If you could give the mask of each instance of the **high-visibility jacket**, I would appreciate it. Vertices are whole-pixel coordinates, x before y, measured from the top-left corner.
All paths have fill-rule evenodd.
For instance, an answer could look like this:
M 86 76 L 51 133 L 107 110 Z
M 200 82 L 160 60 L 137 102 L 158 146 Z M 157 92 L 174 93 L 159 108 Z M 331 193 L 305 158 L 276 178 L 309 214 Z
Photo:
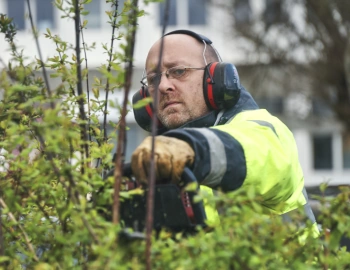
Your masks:
M 259 108 L 249 93 L 242 88 L 241 96 L 236 106 L 227 111 L 221 112 L 212 112 L 204 117 L 191 122 L 180 128 L 164 132 L 164 136 L 176 137 L 189 143 L 195 151 L 195 160 L 192 169 L 200 184 L 215 189 L 220 189 L 227 192 L 251 186 L 255 187 L 256 194 L 263 198 L 262 204 L 267 213 L 283 215 L 304 205 L 305 211 L 310 220 L 316 225 L 315 218 L 307 201 L 303 173 L 299 161 L 297 147 L 292 132 L 277 118 L 273 116 L 267 111 Z

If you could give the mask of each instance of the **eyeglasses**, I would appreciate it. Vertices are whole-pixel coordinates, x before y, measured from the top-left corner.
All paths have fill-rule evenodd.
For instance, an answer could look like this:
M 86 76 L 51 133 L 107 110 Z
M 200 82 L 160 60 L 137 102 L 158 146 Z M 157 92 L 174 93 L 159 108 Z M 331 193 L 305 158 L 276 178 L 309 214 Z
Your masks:
M 161 78 L 161 77 L 164 73 L 168 79 L 178 79 L 184 76 L 188 73 L 189 70 L 204 70 L 205 68 L 206 67 L 200 68 L 190 67 L 180 66 L 176 66 L 171 68 L 170 68 L 164 72 L 156 74 L 155 73 L 144 76 L 141 81 L 142 84 L 149 87 L 150 88 L 154 88 L 158 86 L 160 82 Z

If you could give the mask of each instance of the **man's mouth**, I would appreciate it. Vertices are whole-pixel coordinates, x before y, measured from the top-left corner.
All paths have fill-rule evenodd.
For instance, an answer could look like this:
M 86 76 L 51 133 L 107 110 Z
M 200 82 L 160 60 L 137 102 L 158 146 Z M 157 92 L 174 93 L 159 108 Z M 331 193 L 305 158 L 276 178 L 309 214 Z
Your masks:
M 164 110 L 166 108 L 169 107 L 176 105 L 181 103 L 180 102 L 174 101 L 170 102 L 166 102 L 163 107 Z

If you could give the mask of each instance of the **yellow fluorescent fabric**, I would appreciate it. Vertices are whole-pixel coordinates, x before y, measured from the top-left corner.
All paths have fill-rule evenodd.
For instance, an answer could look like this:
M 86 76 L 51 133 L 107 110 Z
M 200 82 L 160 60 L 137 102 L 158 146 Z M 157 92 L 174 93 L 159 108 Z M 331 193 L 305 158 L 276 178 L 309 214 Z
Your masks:
M 241 189 L 249 186 L 253 186 L 257 194 L 262 196 L 267 213 L 282 214 L 294 209 L 306 203 L 305 198 L 302 193 L 304 182 L 302 171 L 299 163 L 296 144 L 292 133 L 280 120 L 270 114 L 265 110 L 255 110 L 251 111 L 245 111 L 238 114 L 227 124 L 213 127 L 214 128 L 228 133 L 236 139 L 243 147 L 246 162 L 247 174 Z M 266 125 L 260 124 L 265 122 Z

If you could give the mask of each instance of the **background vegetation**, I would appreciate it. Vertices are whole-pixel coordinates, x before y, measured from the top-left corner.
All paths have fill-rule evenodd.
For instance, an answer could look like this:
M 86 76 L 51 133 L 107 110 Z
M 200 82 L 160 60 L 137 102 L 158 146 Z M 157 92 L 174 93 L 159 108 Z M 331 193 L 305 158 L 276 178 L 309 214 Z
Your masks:
M 264 77 L 270 77 L 267 70 L 268 65 L 284 71 L 282 72 L 301 78 L 305 76 L 309 79 L 311 92 L 307 93 L 305 88 L 299 89 L 294 87 L 289 80 L 285 80 L 281 86 L 296 93 L 302 93 L 310 97 L 319 99 L 334 112 L 337 119 L 343 123 L 347 133 L 349 133 L 350 127 L 350 41 L 349 37 L 350 27 L 350 2 L 341 0 L 303 0 L 289 1 L 267 0 L 265 9 L 257 12 L 249 1 L 240 0 L 222 1 L 218 0 L 216 4 L 227 10 L 230 15 L 232 34 L 238 44 L 242 44 L 240 50 L 244 51 L 250 65 L 259 67 L 258 71 L 263 75 L 256 80 L 255 86 L 259 85 Z

